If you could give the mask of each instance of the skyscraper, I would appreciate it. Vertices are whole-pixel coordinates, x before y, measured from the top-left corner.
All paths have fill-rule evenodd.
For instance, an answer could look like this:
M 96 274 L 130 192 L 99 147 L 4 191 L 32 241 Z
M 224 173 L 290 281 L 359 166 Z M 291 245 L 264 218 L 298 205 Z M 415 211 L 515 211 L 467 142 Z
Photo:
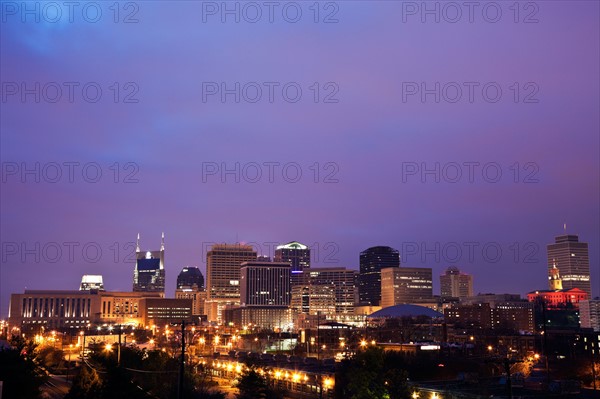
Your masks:
M 281 262 L 268 262 L 250 261 L 241 264 L 241 268 L 240 291 L 241 295 L 240 304 L 243 306 L 279 306 L 286 307 L 290 305 L 291 290 L 290 289 L 290 264 Z
M 291 284 L 294 285 L 303 284 L 304 279 L 306 272 L 310 267 L 310 257 L 311 255 L 310 248 L 298 242 L 294 241 L 286 244 L 277 246 L 275 251 L 274 258 L 274 262 L 283 262 L 291 264 Z
M 461 298 L 473 296 L 473 277 L 470 275 L 465 273 L 461 273 L 457 267 L 451 266 L 446 269 L 445 274 L 440 276 L 441 298 Z
M 555 237 L 555 243 L 547 245 L 548 265 L 548 278 L 551 286 L 554 266 L 558 269 L 562 282 L 562 287 L 565 289 L 578 288 L 586 292 L 591 299 L 590 268 L 588 250 L 588 243 L 580 242 L 578 235 L 564 235 Z
M 381 300 L 380 304 L 383 308 L 400 304 L 405 304 L 418 303 L 424 300 L 429 300 L 433 298 L 432 285 L 432 268 L 403 267 L 392 267 L 381 269 Z
M 337 315 L 354 314 L 354 305 L 357 288 L 355 284 L 355 271 L 346 269 L 345 267 L 329 267 L 327 268 L 314 268 L 310 269 L 306 283 L 310 285 L 321 285 L 333 287 L 335 296 L 335 312 Z
M 184 267 L 177 277 L 177 289 L 191 288 L 195 285 L 200 289 L 204 288 L 204 278 L 200 270 L 196 267 Z
M 140 237 L 138 233 L 136 244 L 136 261 L 133 279 L 133 292 L 158 292 L 164 295 L 165 285 L 164 252 L 164 232 L 162 234 L 160 251 L 148 251 L 144 252 L 140 250 Z
M 379 306 L 381 299 L 381 269 L 400 266 L 400 256 L 398 250 L 385 246 L 375 246 L 367 249 L 360 253 L 359 282 L 359 299 L 362 304 L 368 304 L 374 306 Z
M 250 245 L 238 244 L 215 244 L 207 253 L 207 300 L 216 303 L 223 305 L 228 304 L 239 304 L 240 300 L 240 280 L 241 276 L 240 271 L 242 262 L 256 261 L 257 257 L 257 253 Z

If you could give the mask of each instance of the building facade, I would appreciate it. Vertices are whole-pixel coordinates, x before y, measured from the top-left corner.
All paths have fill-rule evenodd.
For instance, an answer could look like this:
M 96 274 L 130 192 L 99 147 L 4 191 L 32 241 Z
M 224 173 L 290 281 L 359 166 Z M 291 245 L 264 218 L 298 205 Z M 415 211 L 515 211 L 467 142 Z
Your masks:
M 356 272 L 342 267 L 329 267 L 327 268 L 312 268 L 308 273 L 308 277 L 307 281 L 308 285 L 321 285 L 333 287 L 335 296 L 335 312 L 339 315 L 349 315 L 354 314 L 354 307 L 357 295 L 356 278 L 355 279 Z
M 313 315 L 321 314 L 330 319 L 335 317 L 336 311 L 336 300 L 335 287 L 332 285 L 307 285 L 303 286 L 293 286 L 292 291 L 291 308 L 292 308 L 299 313 Z
M 257 260 L 257 254 L 251 245 L 238 244 L 214 244 L 207 253 L 207 267 L 206 280 L 207 300 L 205 306 L 206 311 L 209 321 L 222 322 L 222 311 L 225 306 L 234 305 L 239 305 L 240 301 L 240 290 L 241 268 L 241 263 Z
M 396 267 L 400 267 L 400 255 L 397 250 L 386 246 L 377 246 L 366 249 L 360 253 L 359 264 L 359 300 L 362 305 L 380 306 L 381 298 L 381 270 L 385 268 Z
M 552 270 L 555 266 L 560 271 L 563 289 L 567 289 L 578 288 L 585 292 L 591 297 L 590 266 L 589 262 L 588 243 L 580 242 L 578 235 L 563 235 L 555 237 L 555 243 L 547 245 L 548 269 L 548 277 L 551 282 Z
M 543 301 L 546 305 L 546 309 L 578 309 L 580 302 L 588 299 L 588 294 L 582 290 L 577 288 L 571 289 L 564 289 L 556 291 L 544 290 L 531 292 L 527 294 L 527 298 L 531 302 Z
M 175 294 L 175 299 L 188 299 L 192 300 L 192 315 L 195 316 L 206 315 L 205 303 L 207 298 L 207 292 L 203 288 L 201 289 L 195 285 L 190 288 L 184 288 L 176 289 Z
M 12 294 L 9 309 L 9 323 L 26 331 L 60 330 L 81 329 L 101 324 L 118 325 L 129 325 L 135 327 L 148 327 L 154 324 L 176 322 L 186 317 L 190 319 L 192 311 L 192 301 L 188 299 L 170 299 L 162 298 L 161 293 L 95 291 L 97 290 L 83 291 L 76 290 L 64 291 L 42 290 L 25 290 L 24 294 Z
M 493 330 L 506 329 L 531 333 L 535 330 L 534 311 L 533 304 L 523 301 L 516 302 L 500 302 L 492 304 L 488 303 L 460 304 L 454 305 L 449 307 L 444 310 L 444 317 L 447 322 L 461 328 L 465 328 L 479 330 Z
M 600 332 L 600 299 L 588 300 L 583 300 L 579 302 L 580 320 L 580 326 L 583 328 L 587 328 L 592 329 L 596 332 Z
M 473 276 L 465 273 L 461 273 L 457 267 L 448 267 L 443 275 L 440 276 L 440 294 L 442 298 L 461 298 L 473 296 Z
M 160 292 L 164 297 L 165 285 L 164 250 L 164 232 L 161 239 L 161 246 L 159 251 L 141 251 L 139 243 L 140 236 L 138 235 L 136 245 L 136 260 L 133 278 L 133 292 Z
M 290 264 L 281 262 L 268 262 L 250 261 L 241 264 L 240 290 L 240 306 L 281 306 L 285 307 L 289 306 L 291 297 L 290 282 Z
M 274 262 L 280 262 L 289 263 L 291 266 L 291 284 L 294 285 L 303 284 L 306 273 L 310 268 L 311 262 L 311 252 L 309 247 L 298 242 L 294 241 L 286 244 L 277 246 L 274 255 Z
M 97 291 L 86 291 L 72 290 L 68 291 L 50 290 L 25 290 L 24 294 L 12 294 L 9 307 L 9 324 L 18 327 L 24 331 L 37 331 L 72 328 L 83 328 L 99 321 L 101 296 Z
M 199 268 L 195 267 L 184 267 L 177 277 L 177 289 L 187 288 L 191 288 L 195 285 L 200 289 L 204 289 L 204 277 L 201 272 Z
M 400 267 L 390 267 L 381 270 L 381 307 L 383 308 L 400 304 L 406 304 L 419 303 L 424 301 L 433 299 L 432 274 L 432 268 Z
M 102 275 L 83 275 L 81 281 L 79 291 L 89 291 L 91 290 L 104 291 L 103 279 Z

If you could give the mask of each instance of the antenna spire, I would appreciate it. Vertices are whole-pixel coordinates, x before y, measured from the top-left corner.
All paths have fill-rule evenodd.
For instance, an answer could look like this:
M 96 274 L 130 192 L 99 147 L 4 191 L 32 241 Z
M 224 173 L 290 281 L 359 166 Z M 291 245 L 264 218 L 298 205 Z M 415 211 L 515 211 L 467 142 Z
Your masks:
M 161 243 L 161 249 L 159 250 L 164 251 L 164 232 L 162 232 Z
M 139 253 L 140 251 L 140 247 L 139 243 L 140 239 L 140 233 L 137 234 L 136 247 L 136 253 Z

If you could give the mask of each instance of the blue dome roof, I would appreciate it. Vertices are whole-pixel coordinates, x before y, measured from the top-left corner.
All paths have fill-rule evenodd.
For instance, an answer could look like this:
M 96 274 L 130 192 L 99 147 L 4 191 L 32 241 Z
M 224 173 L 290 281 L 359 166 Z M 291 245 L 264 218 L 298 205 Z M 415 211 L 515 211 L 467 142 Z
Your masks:
M 435 318 L 443 317 L 443 314 L 427 307 L 415 305 L 407 304 L 398 305 L 387 307 L 375 312 L 367 317 L 410 317 L 425 316 Z

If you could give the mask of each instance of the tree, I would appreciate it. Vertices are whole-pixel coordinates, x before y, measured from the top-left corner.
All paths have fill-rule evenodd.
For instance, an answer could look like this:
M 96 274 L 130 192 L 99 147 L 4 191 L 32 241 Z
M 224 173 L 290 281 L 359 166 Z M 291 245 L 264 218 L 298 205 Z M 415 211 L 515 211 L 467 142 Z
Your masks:
M 267 393 L 268 387 L 265 379 L 254 369 L 252 368 L 246 371 L 240 376 L 237 384 L 235 385 L 239 392 L 237 396 L 238 399 L 262 399 L 260 398 L 269 399 Z
M 31 357 L 27 355 L 27 350 L 22 349 L 0 350 L 0 381 L 3 381 L 3 398 L 9 398 L 30 399 L 38 398 L 40 394 L 40 388 L 46 377 L 38 373 L 37 368 Z
M 83 366 L 81 369 L 79 374 L 74 378 L 72 387 L 69 392 L 65 397 L 65 399 L 103 399 L 102 385 L 102 381 L 97 372 L 93 369 Z
M 248 368 L 239 378 L 238 382 L 235 386 L 240 391 L 237 395 L 237 399 L 284 399 L 284 391 L 271 386 L 268 379 L 264 377 L 254 368 Z
M 354 359 L 344 360 L 336 376 L 336 397 L 347 399 L 410 399 L 410 391 L 407 381 L 408 374 L 403 369 L 399 368 L 396 357 L 385 353 L 383 349 L 375 347 L 370 347 L 365 350 L 358 352 Z

